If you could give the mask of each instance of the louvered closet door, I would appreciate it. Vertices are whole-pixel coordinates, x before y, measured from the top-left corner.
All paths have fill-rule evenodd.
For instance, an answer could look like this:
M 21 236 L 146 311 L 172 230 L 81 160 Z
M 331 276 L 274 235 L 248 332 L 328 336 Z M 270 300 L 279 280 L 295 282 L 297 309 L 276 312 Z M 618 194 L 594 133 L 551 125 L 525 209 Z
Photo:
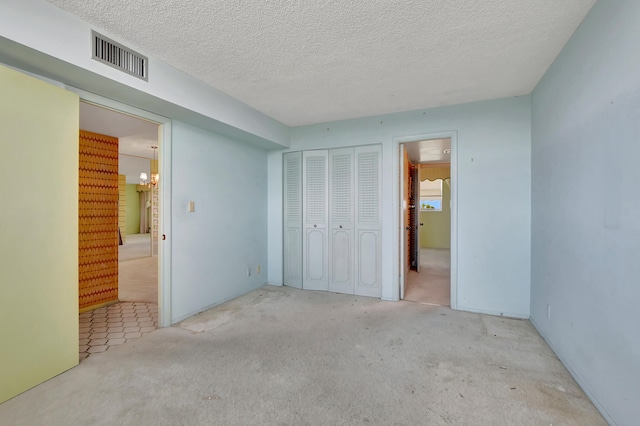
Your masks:
M 354 152 L 353 148 L 329 150 L 329 290 L 342 293 L 354 294 L 354 289 L 354 200 Z
M 284 225 L 284 285 L 302 289 L 302 176 L 302 152 L 285 153 L 283 158 L 284 164 L 283 177 L 284 175 L 284 195 L 283 199 Z
M 381 204 L 381 145 L 375 145 L 355 148 L 355 228 L 356 238 L 355 247 L 356 271 L 355 294 L 376 297 L 381 297 L 381 220 L 380 216 Z
M 303 288 L 313 290 L 328 290 L 328 241 L 327 237 L 328 195 L 327 187 L 328 163 L 328 151 L 304 151 L 303 156 L 303 277 Z

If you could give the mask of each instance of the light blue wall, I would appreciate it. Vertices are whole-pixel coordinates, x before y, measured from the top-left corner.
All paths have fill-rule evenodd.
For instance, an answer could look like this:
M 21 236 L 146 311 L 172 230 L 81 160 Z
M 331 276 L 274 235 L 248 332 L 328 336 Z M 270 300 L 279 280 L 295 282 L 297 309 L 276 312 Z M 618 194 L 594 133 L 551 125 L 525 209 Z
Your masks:
M 611 423 L 622 425 L 638 424 L 640 393 L 640 166 L 640 54 L 640 3 L 636 0 L 600 0 L 594 7 L 534 91 L 532 101 L 532 321 Z M 550 304 L 550 319 L 546 306 Z
M 258 148 L 175 121 L 172 128 L 172 292 L 172 323 L 264 285 L 266 281 L 267 245 L 267 152 Z M 188 201 L 195 201 L 195 213 L 188 212 Z M 247 277 L 247 267 L 252 267 L 252 277 Z M 256 273 L 258 264 L 262 269 L 261 273 Z
M 458 305 L 459 309 L 529 318 L 530 301 L 530 97 L 520 97 L 431 109 L 293 128 L 291 132 L 291 151 L 381 143 L 383 147 L 382 292 L 383 299 L 398 300 L 398 269 L 399 235 L 394 219 L 399 209 L 394 200 L 394 189 L 398 184 L 398 155 L 394 138 L 423 134 L 457 131 L 458 153 Z M 282 284 L 282 151 L 269 153 L 269 283 Z

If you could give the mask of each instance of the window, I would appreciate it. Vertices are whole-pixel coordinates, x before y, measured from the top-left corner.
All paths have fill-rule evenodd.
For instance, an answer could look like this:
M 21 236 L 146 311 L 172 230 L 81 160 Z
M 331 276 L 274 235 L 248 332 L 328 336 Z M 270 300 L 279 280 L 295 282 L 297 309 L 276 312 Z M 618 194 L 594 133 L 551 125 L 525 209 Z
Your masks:
M 420 211 L 442 211 L 442 186 L 443 182 L 441 178 L 430 182 L 430 180 L 420 181 Z

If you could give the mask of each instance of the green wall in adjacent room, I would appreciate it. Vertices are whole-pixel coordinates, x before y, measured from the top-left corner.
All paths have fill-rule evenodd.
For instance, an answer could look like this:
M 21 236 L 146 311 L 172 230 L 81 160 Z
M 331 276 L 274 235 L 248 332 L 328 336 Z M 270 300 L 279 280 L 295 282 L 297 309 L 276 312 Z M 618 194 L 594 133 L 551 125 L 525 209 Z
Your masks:
M 437 211 L 420 212 L 420 222 L 424 225 L 420 227 L 420 248 L 450 248 L 451 219 L 450 204 L 451 192 L 449 180 L 444 180 L 442 187 L 442 211 Z
M 136 184 L 126 184 L 126 235 L 140 233 L 140 211 L 139 194 L 136 190 Z

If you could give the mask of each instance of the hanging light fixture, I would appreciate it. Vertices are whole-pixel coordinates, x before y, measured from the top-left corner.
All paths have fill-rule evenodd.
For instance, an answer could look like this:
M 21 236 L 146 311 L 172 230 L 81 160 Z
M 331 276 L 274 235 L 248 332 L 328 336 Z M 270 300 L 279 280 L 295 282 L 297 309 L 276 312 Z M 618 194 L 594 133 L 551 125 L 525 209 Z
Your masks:
M 143 172 L 142 171 L 139 178 L 140 180 L 140 185 L 147 185 L 148 182 L 147 181 L 148 178 L 147 173 Z
M 151 178 L 152 179 L 148 180 L 148 174 L 145 172 L 141 172 L 139 177 L 140 181 L 140 185 L 146 186 L 150 188 L 157 185 L 159 181 L 159 173 L 157 173 L 158 166 L 157 161 L 156 154 L 158 147 L 154 145 L 150 147 L 153 149 L 153 161 L 152 166 L 154 163 L 156 173 L 153 173 L 153 167 L 151 167 Z
M 153 149 L 153 153 L 155 168 L 156 173 L 153 173 L 153 169 L 152 171 L 150 184 L 154 186 L 158 184 L 159 180 L 158 165 L 156 155 L 158 147 L 158 146 L 154 145 L 150 147 Z

